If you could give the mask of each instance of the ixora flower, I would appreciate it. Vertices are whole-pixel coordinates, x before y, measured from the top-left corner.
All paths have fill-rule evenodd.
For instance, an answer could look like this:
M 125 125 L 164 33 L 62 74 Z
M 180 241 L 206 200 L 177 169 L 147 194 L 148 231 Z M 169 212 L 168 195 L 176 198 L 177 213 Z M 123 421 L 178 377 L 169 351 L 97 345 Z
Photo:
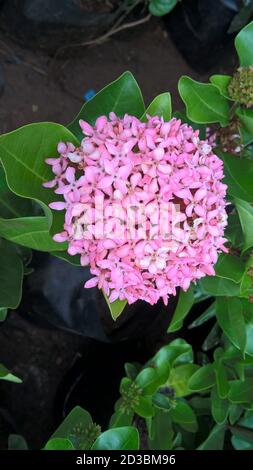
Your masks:
M 174 118 L 167 123 L 161 118 L 148 116 L 145 124 L 135 117 L 127 115 L 121 118 L 110 112 L 109 119 L 103 115 L 97 119 L 94 127 L 81 120 L 80 124 L 84 137 L 78 149 L 70 143 L 59 142 L 58 147 L 59 157 L 46 159 L 54 174 L 52 181 L 45 183 L 46 187 L 55 188 L 55 193 L 62 195 L 63 200 L 49 205 L 52 209 L 65 211 L 65 221 L 63 231 L 53 237 L 58 242 L 67 241 L 69 255 L 80 254 L 82 265 L 90 265 L 90 270 L 94 277 L 85 283 L 85 287 L 99 286 L 108 295 L 110 301 L 126 299 L 130 304 L 139 299 L 155 304 L 161 297 L 166 305 L 170 295 L 175 295 L 177 286 L 187 291 L 191 281 L 195 281 L 207 275 L 215 275 L 214 267 L 220 251 L 228 251 L 225 247 L 224 229 L 227 223 L 225 194 L 226 186 L 221 181 L 223 177 L 223 163 L 214 153 L 208 141 L 200 140 L 198 131 Z

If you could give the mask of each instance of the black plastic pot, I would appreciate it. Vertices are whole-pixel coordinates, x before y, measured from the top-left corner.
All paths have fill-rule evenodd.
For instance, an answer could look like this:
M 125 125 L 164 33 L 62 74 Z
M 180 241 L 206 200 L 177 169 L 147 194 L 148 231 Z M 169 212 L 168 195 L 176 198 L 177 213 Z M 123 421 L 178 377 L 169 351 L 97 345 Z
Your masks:
M 103 295 L 97 288 L 89 289 L 84 289 L 83 284 L 91 277 L 89 269 L 72 265 L 60 259 L 45 253 L 35 253 L 32 264 L 34 271 L 32 275 L 27 277 L 24 292 L 24 299 L 21 310 L 23 310 L 26 317 L 29 311 L 28 317 L 31 321 L 45 325 L 62 328 L 80 335 L 105 342 L 117 342 L 127 340 L 135 340 L 142 337 L 147 341 L 156 342 L 166 331 L 171 318 L 174 312 L 178 297 L 172 297 L 167 308 L 160 300 L 154 307 L 143 301 L 139 301 L 131 305 L 127 305 L 122 314 L 115 322 L 111 317 Z
M 22 1 L 18 0 L 3 0 L 3 4 L 0 19 L 0 27 L 14 39 L 28 47 L 45 49 L 50 53 L 54 53 L 59 48 L 67 44 L 84 42 L 85 41 L 98 36 L 110 27 L 115 18 L 118 2 L 115 0 L 108 2 L 101 0 L 27 0 Z
M 217 65 L 225 58 L 227 51 L 231 54 L 230 48 L 233 42 L 233 36 L 227 33 L 231 22 L 236 13 L 235 9 L 228 5 L 229 3 L 222 0 L 184 0 L 179 2 L 174 10 L 168 15 L 164 16 L 164 22 L 167 29 L 176 46 L 186 60 L 197 72 L 202 73 L 208 72 L 213 65 Z
M 160 347 L 168 342 L 167 328 L 174 312 L 177 302 L 177 297 L 171 297 L 169 304 L 166 308 L 162 301 L 153 307 L 142 300 L 131 305 L 127 305 L 123 313 L 115 323 L 111 317 L 106 303 L 102 294 L 97 288 L 84 290 L 83 285 L 86 280 L 90 278 L 90 273 L 88 268 L 74 266 L 60 259 L 45 253 L 35 253 L 33 260 L 34 273 L 25 280 L 24 298 L 21 308 L 26 319 L 44 327 L 53 328 L 57 327 L 75 333 L 84 337 L 83 348 L 72 366 L 63 379 L 56 397 L 56 407 L 57 421 L 61 422 L 71 409 L 78 404 L 88 410 L 93 416 L 96 422 L 106 427 L 113 410 L 114 404 L 118 396 L 120 380 L 124 374 L 124 363 L 129 362 L 136 362 L 145 363 Z

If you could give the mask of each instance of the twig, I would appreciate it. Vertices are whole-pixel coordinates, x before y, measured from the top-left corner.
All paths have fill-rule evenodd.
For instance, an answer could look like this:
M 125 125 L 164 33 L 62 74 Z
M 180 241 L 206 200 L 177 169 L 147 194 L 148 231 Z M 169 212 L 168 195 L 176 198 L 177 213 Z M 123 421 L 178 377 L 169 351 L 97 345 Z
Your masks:
M 149 14 L 142 19 L 127 23 L 126 23 L 116 28 L 113 28 L 106 33 L 92 40 L 87 41 L 80 43 L 70 44 L 63 46 L 57 50 L 57 51 L 53 59 L 53 61 L 55 61 L 60 52 L 61 52 L 66 49 L 74 47 L 94 46 L 102 43 L 108 39 L 110 37 L 115 34 L 116 34 L 121 31 L 127 29 L 140 25 L 150 20 L 150 19 L 152 15 L 150 14 Z

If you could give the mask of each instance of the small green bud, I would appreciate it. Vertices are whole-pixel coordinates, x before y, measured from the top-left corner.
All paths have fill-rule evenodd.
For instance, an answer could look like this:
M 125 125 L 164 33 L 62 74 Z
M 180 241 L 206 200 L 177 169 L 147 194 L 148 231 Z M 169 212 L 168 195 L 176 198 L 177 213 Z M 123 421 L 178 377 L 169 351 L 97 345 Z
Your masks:
M 228 93 L 231 98 L 241 104 L 249 108 L 253 106 L 253 65 L 248 67 L 241 67 L 236 71 L 231 80 L 228 86 Z

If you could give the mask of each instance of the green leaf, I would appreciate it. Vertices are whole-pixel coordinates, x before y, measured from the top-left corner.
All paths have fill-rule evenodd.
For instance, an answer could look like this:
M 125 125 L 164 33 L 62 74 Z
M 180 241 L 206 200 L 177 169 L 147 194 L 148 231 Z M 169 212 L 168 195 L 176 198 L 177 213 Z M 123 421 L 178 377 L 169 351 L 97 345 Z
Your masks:
M 185 292 L 180 289 L 179 299 L 178 300 L 175 312 L 172 319 L 168 329 L 168 332 L 174 332 L 180 329 L 182 326 L 184 318 L 186 317 L 194 303 L 194 293 L 192 285 L 186 292 Z
M 107 305 L 109 308 L 110 313 L 114 321 L 116 321 L 119 316 L 121 315 L 124 309 L 127 304 L 127 301 L 125 300 L 123 301 L 118 299 L 111 303 L 110 302 L 108 297 L 102 289 L 102 292 L 106 301 Z
M 195 364 L 184 364 L 174 368 L 171 370 L 169 378 L 166 384 L 166 385 L 170 387 L 175 391 L 175 395 L 177 398 L 186 396 L 190 394 L 192 394 L 192 390 L 189 389 L 188 384 L 189 380 L 194 373 L 199 369 L 199 366 Z
M 149 449 L 154 450 L 168 450 L 172 449 L 174 432 L 173 433 L 172 423 L 170 418 L 169 413 L 163 411 L 157 408 L 155 415 L 152 419 L 150 425 L 149 440 L 148 438 Z
M 45 159 L 49 157 L 57 156 L 57 145 L 59 141 L 67 141 L 79 146 L 79 143 L 70 131 L 60 124 L 52 123 L 36 123 L 27 125 L 7 134 L 0 136 L 0 158 L 4 167 L 8 186 L 14 193 L 25 198 L 32 199 L 39 203 L 43 209 L 48 219 L 48 230 L 51 226 L 52 233 L 62 230 L 64 221 L 64 215 L 62 211 L 54 211 L 54 215 L 48 207 L 48 204 L 57 200 L 62 200 L 61 196 L 57 196 L 52 189 L 44 188 L 43 183 L 53 179 L 53 174 L 50 167 L 45 163 Z M 66 243 L 58 243 L 58 250 L 66 250 Z
M 71 441 L 75 448 L 75 449 L 80 450 L 90 449 L 91 446 L 99 433 L 99 431 L 93 423 L 92 419 L 89 413 L 85 410 L 78 406 L 76 406 L 68 415 L 53 434 L 50 439 L 51 440 L 56 438 L 63 439 L 67 439 Z
M 144 395 L 151 395 L 156 392 L 156 391 L 159 387 L 161 385 L 161 381 L 160 377 L 157 372 L 156 369 L 150 367 L 146 367 L 138 374 L 135 380 L 136 385 L 142 389 Z
M 213 326 L 209 332 L 202 345 L 203 352 L 204 351 L 208 351 L 218 345 L 220 341 L 220 328 L 216 321 L 216 323 Z
M 0 364 L 0 380 L 10 381 L 11 382 L 18 383 L 22 383 L 22 380 L 16 376 L 11 373 L 3 364 Z
M 109 425 L 110 428 L 115 428 L 120 427 L 131 426 L 132 424 L 133 419 L 134 415 L 134 412 L 129 412 L 127 413 L 122 410 L 123 409 L 119 407 L 111 417 Z
M 235 404 L 231 404 L 230 406 L 229 413 L 229 421 L 231 425 L 233 425 L 237 422 L 241 415 L 243 411 L 243 408 L 239 405 Z
M 92 450 L 122 450 L 120 451 L 129 450 L 139 450 L 139 434 L 137 429 L 133 427 L 129 426 L 128 427 L 114 428 L 104 432 L 97 438 L 92 447 Z
M 242 108 L 238 108 L 236 111 L 237 116 L 238 116 L 243 127 L 253 139 L 253 111 L 252 109 Z
M 236 156 L 224 153 L 219 155 L 223 159 L 225 176 L 224 181 L 228 186 L 228 193 L 232 196 L 249 202 L 253 202 L 253 187 L 252 183 L 253 177 L 253 168 L 252 161 L 245 159 L 241 159 Z
M 10 434 L 8 437 L 8 450 L 28 450 L 28 446 L 23 436 L 16 434 Z
M 203 366 L 194 373 L 191 377 L 188 383 L 188 386 L 190 390 L 195 391 L 201 391 L 206 390 L 212 387 L 215 383 L 215 374 L 214 369 L 212 364 L 206 364 L 208 365 Z
M 243 234 L 239 217 L 237 212 L 235 211 L 234 211 L 228 215 L 228 225 L 226 228 L 224 237 L 227 238 L 234 247 L 241 249 L 243 245 Z
M 145 122 L 147 120 L 146 115 L 163 117 L 164 121 L 169 121 L 171 118 L 171 97 L 170 93 L 166 92 L 164 93 L 159 95 L 153 100 L 145 111 L 142 117 L 141 116 L 141 120 Z
M 225 279 L 217 276 L 209 276 L 202 279 L 198 283 L 202 290 L 203 291 L 213 296 L 239 296 L 240 294 L 240 285 L 230 280 Z
M 156 354 L 147 364 L 155 369 L 158 377 L 160 385 L 163 385 L 168 379 L 170 373 L 171 367 L 181 364 L 193 362 L 193 352 L 191 346 L 183 340 L 179 338 L 173 341 L 167 345 L 161 348 Z
M 231 280 L 236 283 L 239 283 L 241 280 L 245 270 L 245 268 L 244 264 L 239 257 L 226 254 L 222 253 L 219 257 L 215 267 L 216 276 L 226 279 Z
M 233 403 L 248 403 L 253 404 L 253 379 L 252 377 L 248 377 L 243 381 L 239 380 L 235 380 L 231 382 L 230 390 L 228 396 L 229 400 Z
M 132 363 L 125 363 L 125 365 L 124 366 L 127 377 L 133 381 L 134 381 L 137 375 L 138 375 L 138 371 L 139 371 L 136 365 Z
M 135 116 L 139 118 L 143 115 L 145 108 L 142 95 L 139 87 L 133 75 L 129 71 L 125 71 L 119 78 L 109 84 L 100 91 L 91 99 L 84 104 L 78 114 L 68 126 L 71 132 L 81 141 L 84 137 L 79 124 L 79 120 L 82 119 L 94 125 L 97 118 L 102 115 L 109 115 L 110 112 L 114 112 L 118 116 L 123 117 L 125 113 Z
M 16 251 L 15 246 L 6 240 L 0 239 L 0 304 L 1 308 L 10 308 L 15 309 L 19 304 L 21 300 L 22 291 L 23 271 L 23 265 L 21 260 Z
M 44 448 L 44 450 L 61 450 L 59 451 L 68 450 L 75 450 L 75 448 L 70 440 L 62 438 L 52 438 L 54 439 L 50 439 L 46 444 Z
M 215 74 L 217 75 L 212 75 L 209 80 L 210 80 L 210 82 L 218 88 L 221 94 L 222 95 L 226 98 L 229 99 L 227 88 L 229 83 L 231 79 L 231 76 L 227 75 L 223 75 Z
M 211 431 L 209 435 L 205 441 L 199 446 L 197 450 L 221 450 L 223 449 L 225 433 L 225 428 L 224 426 L 216 425 Z
M 223 297 L 225 298 L 217 298 L 217 304 L 216 313 L 218 322 L 225 334 L 230 340 L 242 353 L 244 356 L 246 344 L 246 327 L 244 318 L 243 313 L 243 309 L 242 304 L 240 299 L 231 297 L 229 298 Z
M 215 316 L 216 306 L 215 302 L 214 302 L 197 318 L 187 327 L 190 329 L 200 326 Z
M 187 116 L 192 120 L 198 123 L 212 123 L 219 122 L 222 126 L 226 126 L 229 121 L 229 108 L 227 100 L 220 93 L 220 92 L 216 86 L 211 84 L 204 84 L 196 81 L 186 76 L 182 76 L 179 81 L 178 86 L 180 95 L 186 106 Z
M 253 22 L 251 22 L 243 28 L 238 34 L 235 39 L 235 46 L 239 59 L 240 64 L 242 67 L 246 67 L 252 65 L 253 65 Z
M 218 394 L 221 399 L 225 399 L 227 396 L 229 392 L 229 383 L 227 374 L 227 370 L 222 361 L 222 357 L 213 363 L 216 378 L 217 386 L 217 390 Z
M 162 387 L 152 396 L 152 401 L 156 408 L 162 409 L 163 411 L 167 411 L 171 409 L 172 405 L 172 401 L 167 390 Z M 168 393 L 168 397 L 167 395 Z
M 245 251 L 251 247 L 253 246 L 253 207 L 247 202 L 237 198 L 236 197 L 234 203 L 235 201 L 236 208 L 238 212 L 243 233 L 244 239 L 243 247 L 243 251 Z
M 48 221 L 46 217 L 27 217 L 23 218 L 18 218 L 6 220 L 0 218 L 0 235 L 6 239 L 18 244 L 37 250 L 49 252 L 59 249 L 59 243 L 53 241 L 52 237 L 49 233 Z
M 229 410 L 229 404 L 228 400 L 220 398 L 216 387 L 214 387 L 211 391 L 211 405 L 212 415 L 216 423 L 221 425 L 225 423 L 227 419 Z
M 162 16 L 168 14 L 176 5 L 178 0 L 150 0 L 149 6 L 149 10 L 152 15 L 157 16 Z
M 140 396 L 138 403 L 134 406 L 134 412 L 140 416 L 144 418 L 148 418 L 153 416 L 154 414 L 154 408 L 152 402 L 152 397 L 150 396 Z
M 0 308 L 0 322 L 6 321 L 4 320 L 6 319 L 8 312 L 8 308 L 2 307 L 4 308 Z
M 196 432 L 198 428 L 196 416 L 193 410 L 188 403 L 184 402 L 186 401 L 177 400 L 176 402 L 176 406 L 170 410 L 169 414 L 173 422 L 180 424 L 186 431 L 192 432 Z
M 6 179 L 5 173 L 3 167 L 0 166 L 0 217 L 5 219 L 14 218 L 31 215 L 33 210 L 32 205 L 32 201 L 28 200 L 29 199 L 22 198 L 14 194 L 9 188 L 7 184 Z

